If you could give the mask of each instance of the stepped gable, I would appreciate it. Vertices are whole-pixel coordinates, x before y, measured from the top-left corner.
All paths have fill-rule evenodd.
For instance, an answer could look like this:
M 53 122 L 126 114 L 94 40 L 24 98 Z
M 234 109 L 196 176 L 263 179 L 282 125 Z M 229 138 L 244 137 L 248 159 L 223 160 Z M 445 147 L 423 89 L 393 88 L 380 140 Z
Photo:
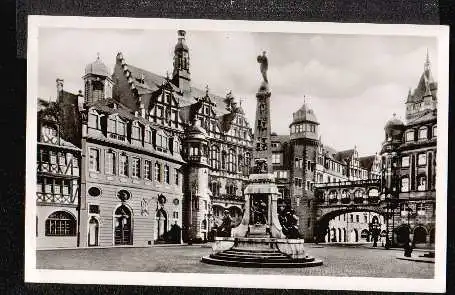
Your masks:
M 129 64 L 124 63 L 124 72 L 133 88 L 137 90 L 138 95 L 143 96 L 149 95 L 149 97 L 155 92 L 164 84 L 168 82 L 179 98 L 179 103 L 180 107 L 183 107 L 194 104 L 197 98 L 206 96 L 206 91 L 195 87 L 191 87 L 190 94 L 182 95 L 182 91 L 170 81 L 166 81 L 166 77 L 162 76 Z M 215 103 L 215 111 L 218 117 L 229 113 L 225 106 L 225 98 L 209 92 L 210 99 Z M 143 99 L 144 106 L 148 108 L 148 101 L 146 105 L 146 99 Z

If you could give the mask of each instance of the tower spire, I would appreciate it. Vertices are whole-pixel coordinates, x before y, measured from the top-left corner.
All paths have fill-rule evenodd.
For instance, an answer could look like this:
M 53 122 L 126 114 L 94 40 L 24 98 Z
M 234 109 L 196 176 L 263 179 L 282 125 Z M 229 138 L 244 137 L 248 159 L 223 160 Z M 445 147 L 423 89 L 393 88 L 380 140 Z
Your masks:
M 428 48 L 427 47 L 426 54 L 426 58 L 424 66 L 424 70 L 426 71 L 430 69 L 430 61 Z

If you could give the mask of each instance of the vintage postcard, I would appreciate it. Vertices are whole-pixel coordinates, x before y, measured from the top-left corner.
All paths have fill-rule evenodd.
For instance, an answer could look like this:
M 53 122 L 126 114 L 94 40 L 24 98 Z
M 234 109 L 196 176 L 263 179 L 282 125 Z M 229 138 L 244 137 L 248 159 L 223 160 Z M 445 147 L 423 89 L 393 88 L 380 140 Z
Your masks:
M 28 37 L 27 155 L 25 281 L 36 282 L 266 288 L 441 292 L 445 290 L 448 109 L 448 27 L 436 26 L 274 22 L 29 16 Z

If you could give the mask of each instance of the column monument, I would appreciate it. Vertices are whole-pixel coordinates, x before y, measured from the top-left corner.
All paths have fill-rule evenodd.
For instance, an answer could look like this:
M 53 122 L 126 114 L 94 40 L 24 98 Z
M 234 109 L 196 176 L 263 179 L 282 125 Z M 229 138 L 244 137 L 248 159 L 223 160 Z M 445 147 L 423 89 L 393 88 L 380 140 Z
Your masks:
M 230 237 L 216 237 L 212 254 L 202 258 L 202 262 L 212 264 L 249 267 L 302 267 L 322 265 L 322 261 L 309 256 L 304 250 L 304 239 L 289 239 L 284 235 L 278 216 L 277 201 L 280 194 L 274 180 L 272 165 L 271 136 L 270 103 L 271 93 L 267 76 L 268 59 L 264 51 L 257 59 L 263 79 L 256 94 L 257 101 L 254 137 L 254 147 L 253 158 L 249 182 L 244 191 L 245 202 L 242 221 L 237 227 L 232 229 Z

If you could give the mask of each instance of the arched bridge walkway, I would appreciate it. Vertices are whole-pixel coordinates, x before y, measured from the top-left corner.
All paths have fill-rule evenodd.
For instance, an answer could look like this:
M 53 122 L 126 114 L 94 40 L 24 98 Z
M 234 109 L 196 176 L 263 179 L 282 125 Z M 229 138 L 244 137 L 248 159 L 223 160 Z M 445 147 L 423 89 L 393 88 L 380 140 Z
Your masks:
M 354 212 L 373 212 L 386 217 L 386 205 L 380 193 L 381 189 L 381 185 L 380 180 L 370 180 L 348 181 L 334 183 L 320 184 L 316 184 L 314 192 L 316 200 L 315 217 L 316 217 L 313 235 L 320 241 L 326 240 L 326 235 L 330 236 L 337 233 L 331 233 L 329 226 L 329 221 L 343 214 Z M 351 239 L 358 240 L 355 236 L 360 237 L 361 233 L 339 233 L 338 236 L 345 237 L 337 240 L 345 241 L 348 240 L 347 235 L 352 235 Z

